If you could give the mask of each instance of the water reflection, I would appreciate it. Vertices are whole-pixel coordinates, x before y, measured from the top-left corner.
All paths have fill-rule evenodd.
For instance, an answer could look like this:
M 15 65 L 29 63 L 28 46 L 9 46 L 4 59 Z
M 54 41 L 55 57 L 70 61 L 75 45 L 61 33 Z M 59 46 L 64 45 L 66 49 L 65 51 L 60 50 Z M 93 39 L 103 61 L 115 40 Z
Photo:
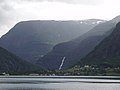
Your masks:
M 42 88 L 15 88 L 9 89 L 11 88 L 8 88 L 4 89 L 0 89 L 1 90 L 56 90 L 54 89 L 50 89 L 46 88 L 48 89 Z
M 74 78 L 76 77 L 72 78 L 23 78 L 25 77 L 19 78 L 15 77 L 13 78 L 0 78 L 0 90 L 120 90 L 120 79 L 104 79 L 106 78 L 102 79 L 86 78 L 87 79 L 83 78 Z

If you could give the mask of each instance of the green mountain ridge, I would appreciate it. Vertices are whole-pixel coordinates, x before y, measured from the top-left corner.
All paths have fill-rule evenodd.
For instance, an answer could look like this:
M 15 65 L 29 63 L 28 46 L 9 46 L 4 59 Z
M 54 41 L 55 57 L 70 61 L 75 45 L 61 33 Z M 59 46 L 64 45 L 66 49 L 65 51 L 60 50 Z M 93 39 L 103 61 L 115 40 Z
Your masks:
M 116 26 L 111 34 L 103 40 L 102 40 L 100 44 L 96 46 L 94 50 L 91 52 L 85 57 L 81 60 L 80 64 L 84 64 L 85 66 L 85 64 L 96 65 L 100 65 L 113 67 L 113 66 L 115 67 L 120 66 L 120 41 L 119 43 L 120 39 L 120 21 Z
M 27 62 L 23 60 L 17 56 L 9 52 L 5 49 L 0 47 L 0 74 L 4 73 L 15 74 L 28 74 L 38 70 L 40 71 L 41 70 L 42 71 L 42 69 L 40 69 L 40 68 L 35 66 L 30 63 Z

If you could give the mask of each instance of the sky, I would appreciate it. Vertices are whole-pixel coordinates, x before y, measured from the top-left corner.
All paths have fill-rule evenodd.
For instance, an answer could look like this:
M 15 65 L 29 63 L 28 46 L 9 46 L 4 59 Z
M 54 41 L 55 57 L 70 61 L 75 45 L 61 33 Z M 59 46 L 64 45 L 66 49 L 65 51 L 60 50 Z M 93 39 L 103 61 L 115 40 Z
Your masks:
M 0 36 L 1 36 L 7 32 L 17 23 L 21 21 L 34 20 L 75 20 L 92 19 L 100 19 L 109 20 L 119 15 L 120 15 L 120 0 L 0 0 Z

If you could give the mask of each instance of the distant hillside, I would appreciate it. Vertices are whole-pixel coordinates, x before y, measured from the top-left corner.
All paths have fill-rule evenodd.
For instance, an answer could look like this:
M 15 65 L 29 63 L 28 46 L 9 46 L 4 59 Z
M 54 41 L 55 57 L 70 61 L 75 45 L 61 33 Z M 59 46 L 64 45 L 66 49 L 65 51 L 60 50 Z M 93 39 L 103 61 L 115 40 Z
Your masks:
M 1 37 L 0 42 L 0 46 L 1 46 L 9 51 L 10 51 L 15 54 L 21 57 L 21 58 L 33 63 L 41 57 L 47 53 L 52 49 L 54 45 L 63 42 L 68 41 L 77 37 L 88 31 L 95 26 L 100 23 L 104 21 L 102 20 L 90 19 L 90 20 L 72 21 L 27 21 L 21 22 L 15 25 L 8 33 Z
M 20 58 L 15 55 L 0 47 L 0 74 L 4 73 L 15 74 L 25 74 L 36 71 L 37 70 L 41 70 L 41 71 L 43 70 L 38 67 L 34 66 L 31 64 L 25 61 L 24 61 Z
M 38 64 L 43 67 L 49 69 L 55 70 L 56 69 L 58 70 L 61 66 L 62 63 L 62 68 L 60 69 L 65 69 L 70 67 L 74 65 L 76 63 L 80 61 L 80 59 L 84 57 L 85 56 L 94 49 L 96 45 L 97 45 L 106 37 L 111 34 L 111 33 L 115 27 L 116 24 L 119 20 L 120 22 L 120 19 L 116 19 L 120 17 L 120 16 L 117 17 L 109 21 L 102 23 L 99 24 L 92 29 L 86 33 L 77 38 L 72 40 L 68 42 L 57 44 L 53 49 L 53 50 L 43 57 L 38 60 L 37 64 Z
M 84 58 L 82 59 L 81 64 L 90 64 L 94 65 L 95 63 L 95 65 L 110 66 L 116 66 L 114 67 L 120 66 L 120 24 L 119 22 L 116 26 L 116 27 L 110 35 L 103 40 L 102 41 L 100 44 L 95 47 L 95 49 Z

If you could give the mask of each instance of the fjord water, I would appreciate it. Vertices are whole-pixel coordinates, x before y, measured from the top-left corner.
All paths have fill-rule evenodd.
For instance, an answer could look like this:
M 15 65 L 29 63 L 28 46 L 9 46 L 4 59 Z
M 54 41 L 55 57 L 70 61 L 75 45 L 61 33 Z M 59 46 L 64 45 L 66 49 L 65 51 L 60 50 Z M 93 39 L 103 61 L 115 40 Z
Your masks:
M 36 77 L 32 76 L 34 77 L 29 76 L 31 77 L 25 76 L 27 77 L 23 76 L 9 76 L 5 77 L 1 76 L 0 79 L 0 90 L 120 90 L 120 77 L 112 76 L 79 76 L 81 77 L 77 76 L 76 77 L 74 76 L 65 77 L 63 76 L 48 76 Z

